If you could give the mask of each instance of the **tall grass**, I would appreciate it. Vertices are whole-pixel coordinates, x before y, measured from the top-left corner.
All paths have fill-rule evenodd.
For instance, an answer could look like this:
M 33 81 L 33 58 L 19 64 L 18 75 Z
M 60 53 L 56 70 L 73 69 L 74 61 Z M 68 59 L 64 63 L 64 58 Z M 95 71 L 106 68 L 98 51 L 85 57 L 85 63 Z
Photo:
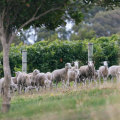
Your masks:
M 55 89 L 51 91 L 43 91 L 38 93 L 17 95 L 13 95 L 11 103 L 11 107 L 10 112 L 6 114 L 0 113 L 0 120 L 29 120 L 38 120 L 36 119 L 43 120 L 71 120 L 75 119 L 82 120 L 92 120 L 107 119 L 111 120 L 120 119 L 120 114 L 119 116 L 120 108 L 119 110 L 120 102 L 120 84 L 112 84 L 108 83 L 103 85 L 98 86 L 84 87 L 79 86 L 78 88 L 70 87 L 72 88 L 66 89 L 58 88 L 57 90 Z M 1 101 L 0 99 L 0 103 L 1 105 Z

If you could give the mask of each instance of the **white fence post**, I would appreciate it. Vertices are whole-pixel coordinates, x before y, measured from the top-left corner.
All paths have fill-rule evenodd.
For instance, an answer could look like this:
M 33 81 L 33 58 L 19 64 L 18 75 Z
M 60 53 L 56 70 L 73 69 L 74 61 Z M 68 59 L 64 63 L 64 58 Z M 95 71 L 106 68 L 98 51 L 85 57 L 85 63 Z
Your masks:
M 27 73 L 27 51 L 26 50 L 22 50 L 22 72 L 23 72 Z
M 88 61 L 92 61 L 93 59 L 93 43 L 88 43 Z

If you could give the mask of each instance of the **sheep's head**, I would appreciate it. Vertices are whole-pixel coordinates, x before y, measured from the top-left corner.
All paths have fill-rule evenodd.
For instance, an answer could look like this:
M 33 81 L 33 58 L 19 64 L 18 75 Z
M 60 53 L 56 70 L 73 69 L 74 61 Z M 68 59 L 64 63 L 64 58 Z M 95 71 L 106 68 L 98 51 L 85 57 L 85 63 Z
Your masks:
M 107 61 L 105 61 L 103 62 L 104 66 L 108 66 L 108 65 Z
M 88 67 L 90 67 L 94 66 L 94 65 L 93 61 L 88 61 Z
M 75 68 L 78 69 L 79 63 L 80 62 L 76 61 L 74 63 Z
M 65 68 L 70 69 L 71 69 L 71 63 L 66 63 L 65 66 Z
M 40 71 L 36 69 L 33 71 L 33 76 L 38 75 L 36 74 L 40 73 Z

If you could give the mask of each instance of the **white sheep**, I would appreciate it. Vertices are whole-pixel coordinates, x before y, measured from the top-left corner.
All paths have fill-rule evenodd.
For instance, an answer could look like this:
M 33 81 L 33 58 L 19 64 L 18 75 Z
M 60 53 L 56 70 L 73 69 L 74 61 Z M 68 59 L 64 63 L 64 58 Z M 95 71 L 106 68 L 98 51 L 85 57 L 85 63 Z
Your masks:
M 1 95 L 4 94 L 4 86 L 5 80 L 6 79 L 2 78 L 0 80 L 0 93 Z M 11 78 L 10 84 L 10 88 L 11 92 L 13 92 L 17 90 L 17 84 L 14 84 L 14 83 Z
M 67 83 L 70 87 L 70 83 L 68 82 L 74 81 L 74 86 L 77 86 L 77 84 L 79 77 L 79 69 L 70 69 L 68 72 L 68 79 Z
M 50 79 L 52 82 L 52 73 L 51 72 L 47 72 L 46 75 L 49 81 Z
M 98 75 L 99 79 L 99 83 L 101 83 L 100 79 L 103 78 L 104 82 L 107 80 L 108 76 L 108 65 L 107 61 L 104 61 L 103 64 L 104 66 L 99 67 L 99 71 Z
M 79 81 L 84 81 L 86 85 L 86 81 L 88 78 L 90 84 L 91 81 L 92 82 L 93 79 L 95 83 L 96 82 L 97 85 L 96 79 L 95 81 L 95 70 L 94 63 L 92 61 L 88 61 L 88 65 L 81 66 L 79 70 L 80 72 L 80 78 L 81 80 Z
M 117 77 L 117 70 L 120 66 L 116 65 L 112 65 L 114 66 L 109 67 L 108 71 L 108 75 L 111 76 L 111 82 L 113 82 L 113 79 Z
M 29 75 L 23 72 L 19 72 L 17 79 L 18 87 L 18 92 L 21 93 L 22 89 L 25 91 L 26 87 L 31 86 L 31 81 Z
M 70 63 L 66 63 L 65 66 L 65 68 L 54 70 L 52 73 L 52 80 L 55 81 L 56 81 L 56 88 L 58 83 L 58 82 L 62 81 L 62 82 L 65 87 L 65 83 L 68 79 L 68 70 L 71 69 L 71 64 Z
M 37 87 L 38 91 L 41 85 L 41 87 L 49 88 L 52 88 L 52 81 L 50 79 L 49 81 L 45 73 L 38 73 L 35 77 L 35 83 Z

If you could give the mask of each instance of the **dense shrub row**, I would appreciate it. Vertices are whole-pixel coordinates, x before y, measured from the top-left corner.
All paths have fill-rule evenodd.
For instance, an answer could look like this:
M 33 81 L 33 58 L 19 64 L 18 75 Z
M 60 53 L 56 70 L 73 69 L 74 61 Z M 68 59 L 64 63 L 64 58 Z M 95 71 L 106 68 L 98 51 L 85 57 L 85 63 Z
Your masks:
M 19 46 L 15 46 L 14 44 L 11 45 L 10 56 L 10 63 L 12 75 L 14 75 L 14 72 L 22 69 L 22 57 L 21 52 L 23 48 L 27 49 L 28 71 L 28 72 L 32 72 L 34 69 L 38 69 L 43 72 L 52 71 L 55 69 L 61 68 L 64 67 L 65 63 L 67 62 L 71 62 L 77 60 L 79 60 L 81 65 L 86 64 L 87 60 L 88 53 L 88 49 L 87 48 L 88 42 L 90 42 L 94 43 L 94 58 L 96 69 L 101 65 L 101 61 L 108 60 L 110 66 L 118 63 L 118 50 L 119 52 L 118 37 L 115 35 L 111 37 L 102 37 L 97 39 L 93 39 L 90 41 L 86 40 L 82 41 L 81 40 L 77 41 L 59 41 L 57 40 L 52 42 L 46 41 L 42 41 L 29 46 L 23 46 L 21 43 Z M 0 76 L 3 76 L 2 55 L 2 53 L 0 53 L 0 62 L 1 60 L 0 69 Z

